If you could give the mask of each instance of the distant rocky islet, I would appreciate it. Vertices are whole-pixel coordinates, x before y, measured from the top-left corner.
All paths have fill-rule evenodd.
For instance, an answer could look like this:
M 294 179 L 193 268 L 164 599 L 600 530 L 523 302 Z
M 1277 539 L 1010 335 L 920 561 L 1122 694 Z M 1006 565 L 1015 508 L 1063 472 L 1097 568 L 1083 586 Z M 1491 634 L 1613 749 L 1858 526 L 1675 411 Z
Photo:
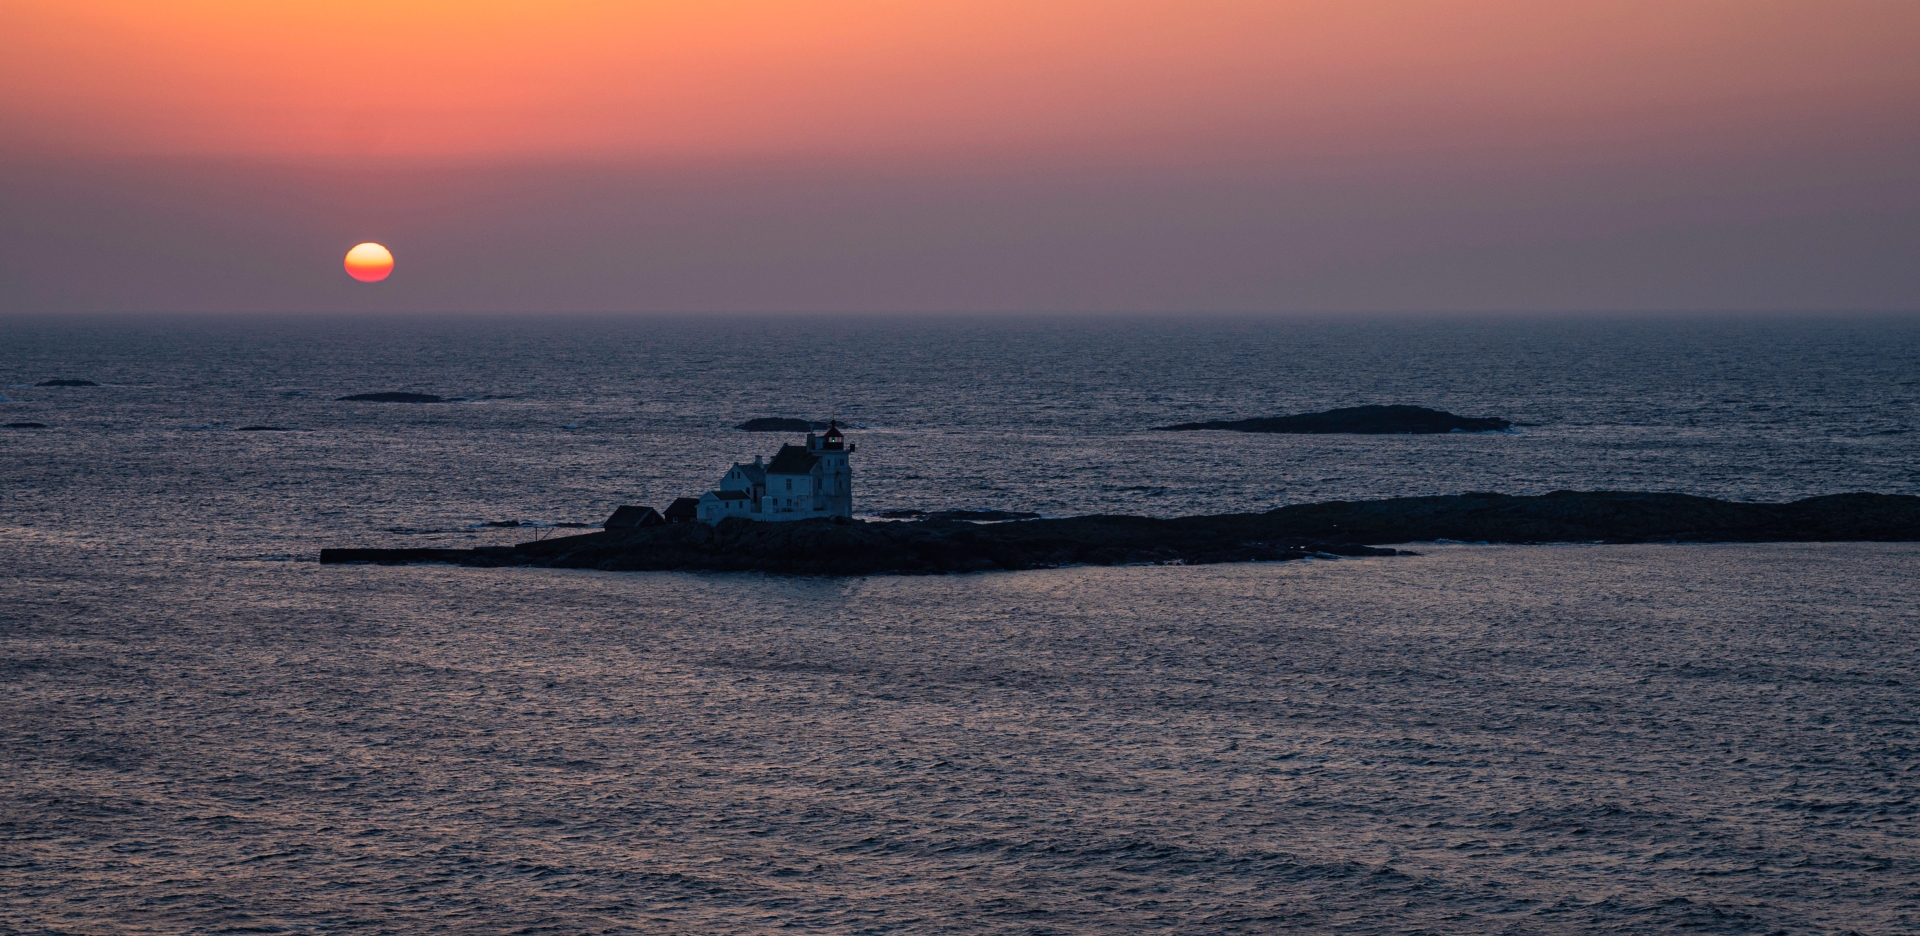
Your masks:
M 1410 405 L 1364 405 L 1296 415 L 1184 423 L 1154 427 L 1152 431 L 1207 431 L 1211 430 L 1287 434 L 1433 434 L 1507 432 L 1514 425 L 1510 420 L 1494 417 L 1464 417 L 1440 410 Z
M 836 426 L 841 430 L 867 428 L 854 423 L 832 420 L 812 420 L 782 417 L 762 417 L 747 420 L 735 426 L 736 430 L 752 432 L 808 432 L 825 431 Z

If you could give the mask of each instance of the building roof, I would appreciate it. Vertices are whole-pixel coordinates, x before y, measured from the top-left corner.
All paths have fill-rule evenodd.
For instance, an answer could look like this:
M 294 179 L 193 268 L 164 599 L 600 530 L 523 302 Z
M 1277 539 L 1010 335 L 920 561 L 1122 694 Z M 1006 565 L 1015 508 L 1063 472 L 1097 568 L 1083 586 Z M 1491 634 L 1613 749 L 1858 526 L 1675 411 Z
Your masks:
M 750 500 L 752 495 L 749 491 L 735 489 L 709 491 L 707 496 L 712 496 L 719 500 Z
M 767 474 L 801 475 L 810 474 L 815 466 L 820 460 L 819 456 L 809 453 L 805 447 L 789 444 L 783 446 L 766 468 Z
M 696 498 L 683 496 L 675 499 L 669 506 L 665 513 L 667 518 L 684 517 L 690 518 L 696 516 L 698 502 Z
M 732 470 L 740 471 L 745 478 L 756 483 L 764 483 L 766 471 L 765 467 L 759 464 L 751 463 L 735 463 Z
M 614 513 L 602 526 L 607 529 L 660 525 L 666 522 L 656 510 L 649 506 L 622 505 L 618 507 Z

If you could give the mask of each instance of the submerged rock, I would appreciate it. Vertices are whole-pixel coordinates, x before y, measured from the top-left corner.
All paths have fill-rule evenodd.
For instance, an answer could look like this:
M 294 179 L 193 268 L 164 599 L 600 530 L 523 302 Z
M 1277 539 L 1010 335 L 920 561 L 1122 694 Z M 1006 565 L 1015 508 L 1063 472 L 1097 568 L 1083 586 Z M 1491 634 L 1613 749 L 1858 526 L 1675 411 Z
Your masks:
M 335 398 L 340 401 L 395 403 L 440 403 L 460 401 L 464 398 L 444 398 L 436 395 L 407 392 L 377 392 L 351 395 Z
M 297 430 L 285 427 L 258 425 L 250 425 L 236 428 L 234 431 L 241 432 L 292 432 Z
M 82 379 L 50 379 L 39 382 L 34 386 L 41 387 L 96 387 L 101 385 L 93 381 Z
M 11 422 L 6 424 L 6 428 L 15 429 L 37 429 L 48 428 L 45 424 L 37 422 L 24 421 L 22 422 Z
M 1498 432 L 1508 430 L 1513 424 L 1508 420 L 1490 417 L 1480 418 L 1465 417 L 1424 407 L 1405 405 L 1366 405 L 1298 415 L 1226 421 L 1196 422 L 1154 427 L 1156 431 L 1222 430 L 1262 433 L 1319 434 L 1441 434 L 1455 432 Z
M 938 520 L 867 522 L 838 519 L 769 524 L 736 518 L 718 524 L 682 523 L 617 529 L 502 547 L 470 549 L 322 549 L 321 562 L 445 562 L 478 566 L 534 566 L 620 570 L 754 571 L 781 574 L 915 574 L 1044 568 L 1075 565 L 1180 564 L 1289 560 L 1318 555 L 1382 556 L 1396 553 L 1379 545 L 1452 539 L 1503 543 L 1610 542 L 1920 541 L 1920 496 L 1843 494 L 1779 504 L 1731 502 L 1685 495 L 1625 492 L 1558 492 L 1534 497 L 1480 494 L 1300 505 L 1259 513 L 1161 519 L 1129 516 L 1091 516 L 993 524 Z

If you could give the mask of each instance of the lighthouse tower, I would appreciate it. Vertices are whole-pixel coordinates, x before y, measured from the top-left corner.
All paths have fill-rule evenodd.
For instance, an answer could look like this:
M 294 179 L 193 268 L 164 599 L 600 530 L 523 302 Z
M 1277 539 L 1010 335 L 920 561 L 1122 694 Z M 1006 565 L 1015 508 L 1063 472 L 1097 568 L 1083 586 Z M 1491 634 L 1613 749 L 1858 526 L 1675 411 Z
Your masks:
M 830 421 L 828 431 L 818 438 L 809 433 L 807 443 L 809 453 L 819 458 L 817 473 L 819 489 L 813 496 L 814 515 L 852 517 L 852 477 L 848 456 L 855 447 L 846 442 L 835 421 Z

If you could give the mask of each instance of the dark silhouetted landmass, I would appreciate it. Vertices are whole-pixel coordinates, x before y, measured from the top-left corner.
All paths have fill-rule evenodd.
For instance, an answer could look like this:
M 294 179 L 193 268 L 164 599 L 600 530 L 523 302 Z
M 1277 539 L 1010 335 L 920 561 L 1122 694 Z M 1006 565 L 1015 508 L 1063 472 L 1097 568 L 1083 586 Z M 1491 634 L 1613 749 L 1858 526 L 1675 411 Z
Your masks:
M 751 419 L 736 426 L 738 430 L 754 432 L 800 432 L 823 431 L 829 428 L 829 423 L 825 421 L 815 421 L 793 418 L 766 417 Z
M 463 398 L 444 398 L 436 395 L 406 392 L 378 392 L 349 395 L 337 398 L 338 401 L 394 403 L 441 403 L 459 401 Z
M 377 563 L 444 562 L 480 566 L 538 566 L 629 571 L 648 570 L 754 571 L 781 574 L 928 574 L 1088 565 L 1292 560 L 1315 554 L 1390 555 L 1395 552 L 1351 544 L 1251 540 L 1194 523 L 1133 517 L 1085 517 L 1063 520 L 984 525 L 961 521 L 873 522 L 817 520 L 765 523 L 733 518 L 719 524 L 685 523 L 619 529 L 504 547 L 465 549 L 324 549 L 322 563 L 372 562 Z
M 50 379 L 36 383 L 37 387 L 96 387 L 100 385 L 92 380 L 79 379 Z
M 1562 491 L 1540 496 L 1523 497 L 1486 493 L 1288 506 L 1263 514 L 1290 535 L 1339 539 L 1360 543 L 1399 543 L 1444 540 L 1501 543 L 1601 542 L 1605 543 L 1706 542 L 1920 541 L 1920 496 L 1853 493 L 1810 498 L 1783 504 L 1736 502 L 1672 493 Z
M 37 422 L 11 422 L 6 424 L 6 428 L 15 429 L 35 429 L 48 428 L 45 424 Z
M 1091 516 L 992 524 L 944 520 L 876 522 L 814 520 L 776 524 L 729 518 L 717 526 L 689 523 L 622 528 L 513 546 L 470 549 L 324 549 L 321 562 L 445 562 L 479 566 L 535 566 L 621 570 L 755 571 L 780 574 L 919 574 L 1096 565 L 1281 561 L 1321 554 L 1348 556 L 1394 555 L 1379 544 L 1456 540 L 1495 543 L 1606 542 L 1920 541 L 1920 496 L 1843 494 L 1779 504 L 1740 503 L 1676 494 L 1617 492 L 1558 492 L 1534 497 L 1480 494 L 1299 505 L 1262 513 L 1160 519 L 1128 516 Z
M 1508 430 L 1513 423 L 1505 419 L 1464 417 L 1424 407 L 1404 405 L 1369 405 L 1287 416 L 1225 421 L 1197 422 L 1155 427 L 1159 431 L 1221 430 L 1260 433 L 1317 434 L 1441 434 L 1455 432 L 1495 432 Z
M 234 431 L 241 432 L 292 432 L 297 430 L 285 427 L 258 425 L 237 427 Z

